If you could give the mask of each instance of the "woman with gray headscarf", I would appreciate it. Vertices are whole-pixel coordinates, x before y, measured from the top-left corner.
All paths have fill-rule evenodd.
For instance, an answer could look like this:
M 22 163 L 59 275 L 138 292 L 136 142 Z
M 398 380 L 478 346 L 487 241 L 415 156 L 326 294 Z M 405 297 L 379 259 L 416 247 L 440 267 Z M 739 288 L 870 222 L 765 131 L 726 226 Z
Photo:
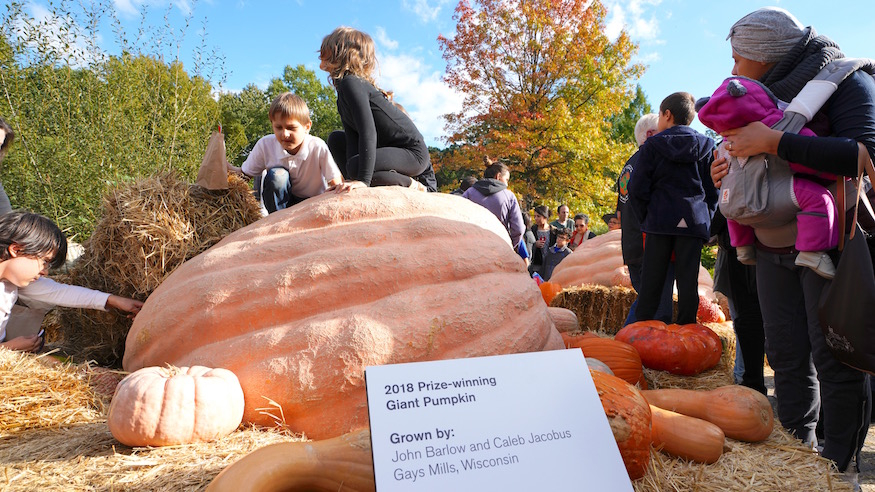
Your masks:
M 757 284 L 766 337 L 766 352 L 770 366 L 774 369 L 779 418 L 784 426 L 798 438 L 812 445 L 818 444 L 815 434 L 821 403 L 823 411 L 824 437 L 822 455 L 832 460 L 855 481 L 855 468 L 850 467 L 851 460 L 859 453 L 867 431 L 870 416 L 867 408 L 869 397 L 868 376 L 842 364 L 830 354 L 819 324 L 817 308 L 821 292 L 828 282 L 808 268 L 795 266 L 792 240 L 784 244 L 762 244 L 758 233 L 757 249 Z M 858 141 L 875 156 L 875 79 L 865 71 L 857 71 L 843 81 L 809 125 L 819 136 L 809 137 L 773 130 L 758 122 L 722 133 L 731 156 L 745 157 L 767 152 L 821 171 L 856 177 Z M 734 62 L 732 73 L 761 81 L 781 100 L 790 101 L 827 63 L 844 57 L 837 44 L 801 23 L 787 11 L 777 8 L 763 8 L 748 14 L 733 25 L 729 34 Z M 717 187 L 728 170 L 727 159 L 715 158 L 711 173 Z

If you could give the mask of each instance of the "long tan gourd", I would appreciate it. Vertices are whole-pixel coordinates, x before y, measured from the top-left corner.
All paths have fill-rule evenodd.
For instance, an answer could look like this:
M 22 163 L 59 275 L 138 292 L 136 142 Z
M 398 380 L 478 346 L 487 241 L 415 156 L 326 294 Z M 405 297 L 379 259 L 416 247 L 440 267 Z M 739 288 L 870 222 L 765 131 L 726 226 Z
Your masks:
M 652 420 L 652 439 L 654 447 L 671 455 L 697 462 L 710 464 L 716 462 L 722 455 L 725 443 L 725 437 L 723 432 L 718 426 L 705 420 L 688 416 L 650 405 Z
M 308 442 L 277 443 L 257 449 L 223 470 L 207 488 L 207 492 L 276 492 L 298 490 L 334 492 L 339 490 L 353 492 L 375 491 L 375 487 L 369 430 L 363 429 L 327 440 Z
M 279 417 L 293 430 L 315 439 L 333 437 L 368 424 L 363 369 L 374 365 L 528 352 L 564 348 L 535 282 L 527 274 L 525 264 L 513 250 L 505 228 L 487 209 L 462 198 L 445 194 L 416 192 L 396 187 L 354 189 L 345 194 L 327 193 L 269 216 L 226 237 L 211 249 L 182 265 L 154 291 L 135 320 L 127 339 L 123 366 L 129 371 L 169 363 L 179 366 L 202 365 L 229 369 L 237 375 L 245 395 L 244 421 L 270 426 Z
M 774 424 L 774 418 L 772 408 L 767 398 L 755 390 L 739 385 L 730 385 L 707 391 L 701 391 L 681 389 L 663 389 L 640 391 L 651 405 L 708 421 L 715 424 L 722 429 L 726 437 L 747 442 L 758 442 L 766 439 L 771 434 Z

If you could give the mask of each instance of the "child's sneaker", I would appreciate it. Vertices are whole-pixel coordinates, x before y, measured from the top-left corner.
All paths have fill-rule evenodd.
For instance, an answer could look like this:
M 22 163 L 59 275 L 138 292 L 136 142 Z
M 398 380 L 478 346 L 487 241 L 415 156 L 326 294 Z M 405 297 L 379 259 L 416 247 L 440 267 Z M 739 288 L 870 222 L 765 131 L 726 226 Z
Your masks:
M 744 246 L 740 246 L 736 248 L 737 258 L 740 263 L 751 266 L 756 264 L 756 254 L 755 249 L 753 245 L 748 245 Z
M 828 279 L 832 279 L 835 275 L 835 267 L 830 257 L 825 253 L 821 251 L 806 251 L 799 252 L 795 261 L 796 265 L 810 268 L 816 273 L 822 277 Z

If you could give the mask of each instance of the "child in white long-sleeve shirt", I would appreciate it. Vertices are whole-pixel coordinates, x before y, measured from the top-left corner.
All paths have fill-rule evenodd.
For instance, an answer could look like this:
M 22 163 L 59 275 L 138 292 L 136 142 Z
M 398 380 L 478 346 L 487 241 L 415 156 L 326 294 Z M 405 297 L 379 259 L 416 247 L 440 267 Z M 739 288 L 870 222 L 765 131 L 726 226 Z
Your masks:
M 132 318 L 140 311 L 143 302 L 77 286 L 58 283 L 44 277 L 50 266 L 59 267 L 66 259 L 66 238 L 56 224 L 46 217 L 33 213 L 16 211 L 0 216 L 0 347 L 23 351 L 39 351 L 44 341 L 40 335 L 21 336 L 6 341 L 6 328 L 12 307 L 19 297 L 67 307 L 106 310 L 111 307 L 130 313 Z

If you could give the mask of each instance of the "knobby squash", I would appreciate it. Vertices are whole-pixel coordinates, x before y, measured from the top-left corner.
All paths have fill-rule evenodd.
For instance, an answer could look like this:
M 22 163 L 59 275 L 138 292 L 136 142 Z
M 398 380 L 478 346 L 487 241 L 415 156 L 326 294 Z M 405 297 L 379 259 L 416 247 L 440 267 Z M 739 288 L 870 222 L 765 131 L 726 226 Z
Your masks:
M 663 389 L 642 391 L 641 393 L 651 405 L 708 421 L 716 425 L 722 429 L 726 437 L 747 442 L 758 442 L 767 439 L 774 427 L 774 417 L 771 405 L 765 396 L 753 389 L 738 385 L 728 385 L 708 391 L 701 391 L 681 389 Z
M 107 422 L 112 435 L 121 443 L 130 446 L 160 446 L 212 441 L 236 430 L 242 419 L 244 404 L 243 392 L 236 376 L 228 370 L 195 366 L 191 367 L 149 367 L 141 369 L 127 376 L 118 384 L 109 409 Z
M 649 405 L 636 388 L 619 378 L 598 371 L 590 370 L 591 375 L 630 479 L 634 480 L 640 478 L 645 474 L 650 462 L 651 437 L 651 413 Z
M 277 492 L 295 490 L 335 492 L 339 490 L 354 492 L 374 491 L 375 487 L 369 430 L 362 429 L 327 440 L 308 442 L 294 442 L 278 443 L 259 448 L 224 469 L 207 488 L 207 492 Z
M 652 416 L 652 438 L 653 446 L 662 451 L 674 456 L 697 462 L 710 464 L 716 462 L 722 455 L 725 443 L 724 433 L 718 426 L 705 420 L 688 416 L 658 407 L 651 404 L 650 408 Z
M 722 343 L 719 337 L 709 328 L 701 324 L 669 325 L 657 320 L 646 320 L 627 325 L 615 335 L 615 339 L 631 344 L 636 348 L 644 365 L 649 368 L 681 375 L 696 375 L 717 365 L 722 354 Z
M 365 366 L 561 349 L 563 345 L 538 288 L 528 274 L 521 258 L 512 250 L 506 230 L 490 211 L 468 200 L 446 194 L 417 192 L 397 187 L 355 189 L 346 194 L 327 193 L 275 213 L 233 233 L 207 251 L 181 265 L 149 297 L 127 336 L 123 365 L 127 371 L 164 364 L 224 367 L 237 374 L 245 395 L 244 422 L 273 426 L 275 412 L 263 412 L 269 399 L 279 404 L 287 427 L 315 439 L 331 438 L 368 424 L 364 376 Z

